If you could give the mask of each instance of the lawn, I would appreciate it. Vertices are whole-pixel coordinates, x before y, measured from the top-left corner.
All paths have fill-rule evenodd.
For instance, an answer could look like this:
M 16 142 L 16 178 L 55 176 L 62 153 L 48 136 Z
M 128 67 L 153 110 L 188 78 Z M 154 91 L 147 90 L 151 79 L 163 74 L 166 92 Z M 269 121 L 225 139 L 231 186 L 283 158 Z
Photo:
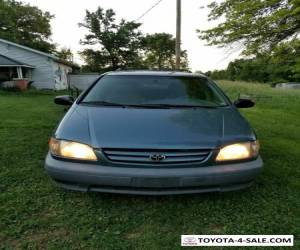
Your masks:
M 219 84 L 233 100 L 240 93 L 259 96 L 256 107 L 242 111 L 255 129 L 261 142 L 261 154 L 265 164 L 263 172 L 252 187 L 246 190 L 236 192 L 164 197 L 151 197 L 72 192 L 64 191 L 55 186 L 43 169 L 43 163 L 47 148 L 48 139 L 64 112 L 63 108 L 53 104 L 54 92 L 30 92 L 24 93 L 0 92 L 0 244 L 0 248 L 7 249 L 29 248 L 36 249 L 180 249 L 180 234 L 294 234 L 296 238 L 296 249 L 300 249 L 300 91 L 271 89 L 268 85 L 224 82 Z

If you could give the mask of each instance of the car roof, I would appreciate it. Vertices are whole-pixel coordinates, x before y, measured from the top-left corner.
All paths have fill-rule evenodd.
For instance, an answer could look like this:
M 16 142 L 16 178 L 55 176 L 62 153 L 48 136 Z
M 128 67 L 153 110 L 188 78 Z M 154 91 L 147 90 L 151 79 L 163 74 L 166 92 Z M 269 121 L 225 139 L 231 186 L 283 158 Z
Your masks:
M 105 75 L 120 75 L 147 76 L 183 76 L 196 77 L 200 77 L 207 78 L 206 76 L 202 74 L 186 72 L 176 71 L 160 71 L 142 70 L 130 70 L 126 71 L 121 70 L 123 71 L 114 71 L 105 73 Z

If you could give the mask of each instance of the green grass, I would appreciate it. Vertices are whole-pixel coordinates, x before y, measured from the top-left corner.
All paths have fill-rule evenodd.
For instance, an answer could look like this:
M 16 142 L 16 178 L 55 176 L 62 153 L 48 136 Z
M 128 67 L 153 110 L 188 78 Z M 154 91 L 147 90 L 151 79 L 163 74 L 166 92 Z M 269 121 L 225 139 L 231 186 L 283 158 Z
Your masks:
M 261 142 L 261 154 L 265 163 L 264 171 L 253 186 L 247 190 L 235 192 L 165 197 L 148 197 L 71 192 L 63 191 L 55 186 L 43 169 L 43 163 L 47 148 L 48 139 L 64 112 L 62 107 L 55 106 L 52 101 L 55 93 L 34 91 L 26 93 L 0 92 L 0 237 L 0 248 L 7 249 L 29 248 L 36 249 L 180 249 L 180 234 L 295 234 L 298 250 L 300 246 L 300 91 L 273 89 L 266 85 L 224 82 L 219 85 L 234 99 L 240 93 L 264 96 L 258 101 L 256 107 L 242 111 L 255 129 Z

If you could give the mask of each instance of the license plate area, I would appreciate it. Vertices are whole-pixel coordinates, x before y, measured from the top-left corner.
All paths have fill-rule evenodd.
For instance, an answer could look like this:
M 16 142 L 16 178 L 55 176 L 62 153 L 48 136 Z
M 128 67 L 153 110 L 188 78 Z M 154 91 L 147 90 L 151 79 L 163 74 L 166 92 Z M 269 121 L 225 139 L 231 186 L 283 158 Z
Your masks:
M 176 187 L 180 187 L 180 178 L 133 178 L 132 181 L 132 186 L 136 187 L 153 188 L 165 188 Z

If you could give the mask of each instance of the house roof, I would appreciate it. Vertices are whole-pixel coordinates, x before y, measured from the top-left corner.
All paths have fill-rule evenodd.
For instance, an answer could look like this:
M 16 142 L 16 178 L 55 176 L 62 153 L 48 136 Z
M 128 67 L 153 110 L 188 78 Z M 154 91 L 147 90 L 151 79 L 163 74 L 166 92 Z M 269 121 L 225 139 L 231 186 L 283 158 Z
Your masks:
M 67 66 L 72 67 L 74 69 L 80 69 L 80 66 L 72 62 L 67 61 L 62 59 L 54 59 L 55 62 L 66 65 Z
M 16 43 L 3 39 L 0 38 L 0 42 L 20 48 L 24 49 L 25 50 L 30 51 L 37 54 L 53 59 L 56 62 L 67 65 L 68 66 L 76 68 L 79 68 L 78 65 L 74 64 L 74 63 L 63 60 L 58 57 L 55 56 L 51 54 L 47 53 L 22 45 Z
M 7 40 L 3 39 L 0 38 L 0 42 L 1 42 L 17 47 L 21 48 L 25 50 L 31 51 L 31 52 L 45 56 L 53 59 L 57 59 L 58 60 L 59 58 L 51 54 L 36 50 L 29 47 L 18 44 Z
M 0 67 L 21 67 L 34 68 L 34 66 L 29 65 L 13 59 L 6 56 L 0 54 Z

